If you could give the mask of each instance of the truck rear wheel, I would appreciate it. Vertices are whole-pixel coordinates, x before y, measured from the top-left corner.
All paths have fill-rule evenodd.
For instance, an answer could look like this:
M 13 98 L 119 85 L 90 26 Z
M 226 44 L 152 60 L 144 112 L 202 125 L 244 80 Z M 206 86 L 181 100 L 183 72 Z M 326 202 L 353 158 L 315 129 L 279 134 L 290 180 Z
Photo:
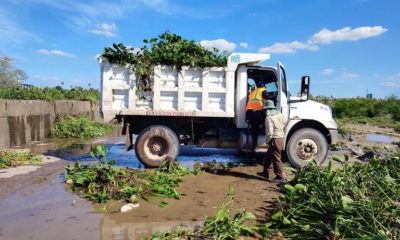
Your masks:
M 328 144 L 326 139 L 321 132 L 311 128 L 305 128 L 296 132 L 292 135 L 287 143 L 286 150 L 289 161 L 296 167 L 303 167 L 305 166 L 314 159 L 321 164 L 325 161 L 328 153 Z
M 159 125 L 155 125 L 147 128 L 142 131 L 138 136 L 136 140 L 135 146 L 135 150 L 137 158 L 147 167 L 159 167 L 165 159 L 175 160 L 179 152 L 179 141 L 176 134 L 169 128 L 164 126 Z

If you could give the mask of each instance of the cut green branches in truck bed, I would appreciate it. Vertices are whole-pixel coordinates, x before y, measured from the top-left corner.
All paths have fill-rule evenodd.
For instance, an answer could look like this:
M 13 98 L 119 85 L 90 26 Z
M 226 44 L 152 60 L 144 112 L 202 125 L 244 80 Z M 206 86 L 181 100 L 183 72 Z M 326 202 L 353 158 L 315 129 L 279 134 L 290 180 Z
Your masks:
M 120 43 L 111 45 L 113 47 L 106 47 L 102 56 L 106 58 L 111 64 L 117 64 L 122 66 L 131 65 L 132 69 L 136 76 L 136 90 L 139 97 L 143 97 L 143 92 L 152 90 L 153 84 L 153 68 L 158 65 L 166 65 L 180 69 L 184 66 L 204 68 L 209 67 L 224 67 L 227 63 L 228 52 L 224 52 L 220 53 L 216 47 L 210 50 L 203 47 L 198 43 L 193 40 L 187 40 L 178 35 L 169 32 L 165 32 L 157 37 L 143 40 L 144 46 L 137 50 L 127 47 Z

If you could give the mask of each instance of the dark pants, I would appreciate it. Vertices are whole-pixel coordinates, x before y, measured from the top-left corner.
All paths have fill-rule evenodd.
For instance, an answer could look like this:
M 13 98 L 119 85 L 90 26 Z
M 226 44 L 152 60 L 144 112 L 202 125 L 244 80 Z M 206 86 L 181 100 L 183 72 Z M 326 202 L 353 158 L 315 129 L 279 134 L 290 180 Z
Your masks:
M 246 119 L 250 126 L 250 131 L 252 138 L 252 150 L 254 150 L 257 146 L 257 141 L 259 132 L 259 128 L 263 123 L 264 125 L 265 115 L 265 111 L 263 110 L 255 110 L 257 111 L 252 110 L 248 110 L 246 113 Z
M 263 171 L 266 176 L 268 176 L 268 170 L 272 163 L 276 177 L 281 178 L 283 178 L 282 166 L 281 159 L 281 153 L 283 149 L 284 143 L 284 138 L 274 138 L 269 142 L 269 146 L 265 158 L 264 165 L 264 169 Z

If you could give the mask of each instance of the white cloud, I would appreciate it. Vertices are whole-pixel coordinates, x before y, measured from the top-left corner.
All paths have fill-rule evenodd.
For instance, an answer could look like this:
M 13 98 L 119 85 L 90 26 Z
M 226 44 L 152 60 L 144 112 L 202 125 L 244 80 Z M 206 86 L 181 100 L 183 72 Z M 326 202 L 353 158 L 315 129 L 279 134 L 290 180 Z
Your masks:
M 372 26 L 374 27 L 367 26 L 363 26 L 365 27 L 360 27 L 353 29 L 349 27 L 345 27 L 341 29 L 334 31 L 324 28 L 319 32 L 314 34 L 310 39 L 309 42 L 313 44 L 319 43 L 324 44 L 329 44 L 336 41 L 355 41 L 367 38 L 374 37 L 378 36 L 386 32 L 388 29 L 384 28 L 381 26 Z
M 294 53 L 298 51 L 296 50 L 301 50 L 305 49 L 306 50 L 315 51 L 320 50 L 318 46 L 312 44 L 304 43 L 297 41 L 292 41 L 294 42 L 283 43 L 279 42 L 267 47 L 260 48 L 257 52 L 264 53 Z
M 114 23 L 109 24 L 105 23 L 101 24 L 97 24 L 95 28 L 93 29 L 89 29 L 88 32 L 98 35 L 101 35 L 110 38 L 116 37 L 117 35 L 117 25 Z
M 360 76 L 360 75 L 356 73 L 347 72 L 343 72 L 340 74 L 340 78 L 347 79 L 352 79 L 359 78 Z
M 320 31 L 312 35 L 307 41 L 303 42 L 298 41 L 286 42 L 277 42 L 270 46 L 260 48 L 257 52 L 264 53 L 295 53 L 299 50 L 318 51 L 321 44 L 330 44 L 337 41 L 355 41 L 367 38 L 379 36 L 389 30 L 380 26 L 365 26 L 352 29 L 349 27 L 345 27 L 341 29 L 334 31 L 324 28 Z
M 218 39 L 214 40 L 204 40 L 200 41 L 200 45 L 208 49 L 216 48 L 220 50 L 221 51 L 232 51 L 236 49 L 237 45 L 224 39 Z
M 71 58 L 75 58 L 75 56 L 73 54 L 61 51 L 62 50 L 52 50 L 44 49 L 41 49 L 37 50 L 37 53 L 43 55 L 52 55 L 64 57 Z
M 248 43 L 246 42 L 240 42 L 239 46 L 242 48 L 248 48 Z
M 386 79 L 382 82 L 380 84 L 381 86 L 393 88 L 400 88 L 400 73 L 397 73 L 397 74 L 386 77 Z
M 334 72 L 334 70 L 329 68 L 325 68 L 327 69 L 323 69 L 320 73 L 322 75 L 327 75 L 325 76 L 332 75 Z

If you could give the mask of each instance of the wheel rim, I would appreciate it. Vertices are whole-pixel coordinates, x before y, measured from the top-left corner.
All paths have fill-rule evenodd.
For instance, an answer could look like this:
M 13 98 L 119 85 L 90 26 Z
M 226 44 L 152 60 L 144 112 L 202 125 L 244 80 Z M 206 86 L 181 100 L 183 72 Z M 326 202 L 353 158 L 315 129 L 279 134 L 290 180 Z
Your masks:
M 318 154 L 318 146 L 316 142 L 314 140 L 310 139 L 303 139 L 299 141 L 296 148 L 296 152 L 298 157 L 304 160 L 308 160 L 314 157 Z
M 144 149 L 147 155 L 152 157 L 153 158 L 159 159 L 163 157 L 167 154 L 169 150 L 169 146 L 167 141 L 164 139 L 160 137 L 155 136 L 150 138 L 149 138 L 144 145 Z

